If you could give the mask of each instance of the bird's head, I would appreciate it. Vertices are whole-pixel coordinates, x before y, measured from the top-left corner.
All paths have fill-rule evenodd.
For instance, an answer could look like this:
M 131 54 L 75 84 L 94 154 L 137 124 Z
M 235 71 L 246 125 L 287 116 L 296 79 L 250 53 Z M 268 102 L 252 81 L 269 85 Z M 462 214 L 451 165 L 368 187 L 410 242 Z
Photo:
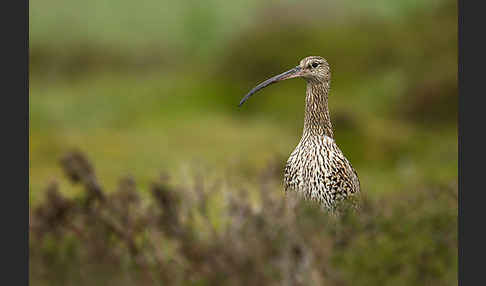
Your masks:
M 301 70 L 301 74 L 300 76 L 304 78 L 308 81 L 325 82 L 330 80 L 330 69 L 329 65 L 325 59 L 319 56 L 310 56 L 301 60 L 299 66 Z
M 329 65 L 325 59 L 319 56 L 310 56 L 305 58 L 300 61 L 299 65 L 285 72 L 275 76 L 261 83 L 255 87 L 240 101 L 239 106 L 240 106 L 252 95 L 258 91 L 276 82 L 282 81 L 288 79 L 300 77 L 304 78 L 307 82 L 318 83 L 322 83 L 330 81 L 330 70 Z

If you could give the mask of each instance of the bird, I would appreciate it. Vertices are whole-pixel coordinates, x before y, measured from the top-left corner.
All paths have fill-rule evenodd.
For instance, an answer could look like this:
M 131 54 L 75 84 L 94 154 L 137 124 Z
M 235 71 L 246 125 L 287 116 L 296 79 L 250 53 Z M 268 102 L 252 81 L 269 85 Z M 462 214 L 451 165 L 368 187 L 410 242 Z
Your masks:
M 305 108 L 304 125 L 301 139 L 287 160 L 284 170 L 284 185 L 285 193 L 291 190 L 296 192 L 307 200 L 315 201 L 324 209 L 333 212 L 346 201 L 351 201 L 353 206 L 357 207 L 355 199 L 360 192 L 360 182 L 356 171 L 335 142 L 333 128 L 329 114 L 328 99 L 331 78 L 330 67 L 325 58 L 318 56 L 308 56 L 301 60 L 297 66 L 287 71 L 267 79 L 253 88 L 243 97 L 238 106 L 240 107 L 254 94 L 260 90 L 274 83 L 293 78 L 302 78 L 307 82 L 305 101 Z

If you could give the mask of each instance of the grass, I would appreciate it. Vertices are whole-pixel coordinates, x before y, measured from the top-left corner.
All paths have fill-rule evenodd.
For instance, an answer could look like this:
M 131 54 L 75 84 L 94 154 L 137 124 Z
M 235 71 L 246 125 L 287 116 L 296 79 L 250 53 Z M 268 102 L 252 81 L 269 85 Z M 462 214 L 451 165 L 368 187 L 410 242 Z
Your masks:
M 122 178 L 117 188 L 109 192 L 99 185 L 90 163 L 82 153 L 72 152 L 63 157 L 63 168 L 72 182 L 81 186 L 83 190 L 73 198 L 60 194 L 58 185 L 51 184 L 46 193 L 46 199 L 32 210 L 31 229 L 31 275 L 38 285 L 87 285 L 116 282 L 120 285 L 139 283 L 147 285 L 173 284 L 180 285 L 272 285 L 277 284 L 310 285 L 405 285 L 425 283 L 429 285 L 454 285 L 457 281 L 457 232 L 457 186 L 453 185 L 415 190 L 402 190 L 373 199 L 362 197 L 359 213 L 348 212 L 342 207 L 340 216 L 330 216 L 311 203 L 297 200 L 291 193 L 284 196 L 280 189 L 280 164 L 275 160 L 262 169 L 252 189 L 230 184 L 231 180 L 215 184 L 209 178 L 202 176 L 186 176 L 185 184 L 170 184 L 164 177 L 151 184 L 148 196 L 141 196 L 136 183 L 130 178 Z M 113 275 L 122 269 L 123 275 Z

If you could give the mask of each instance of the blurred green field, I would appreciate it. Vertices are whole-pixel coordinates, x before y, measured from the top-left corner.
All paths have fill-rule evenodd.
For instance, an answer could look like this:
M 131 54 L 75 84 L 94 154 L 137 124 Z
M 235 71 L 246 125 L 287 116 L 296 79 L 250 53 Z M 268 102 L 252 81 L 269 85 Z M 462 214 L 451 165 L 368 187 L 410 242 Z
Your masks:
M 158 4 L 150 2 L 135 7 L 127 2 L 116 3 L 117 13 L 113 13 L 114 1 L 92 1 L 62 6 L 58 2 L 38 3 L 34 1 L 31 8 L 30 143 L 30 194 L 34 199 L 50 178 L 60 178 L 57 162 L 62 153 L 71 148 L 78 147 L 91 154 L 106 186 L 113 186 L 120 175 L 131 174 L 144 186 L 160 172 L 179 173 L 182 166 L 198 162 L 216 174 L 231 168 L 251 177 L 269 157 L 280 156 L 283 161 L 299 141 L 302 128 L 305 83 L 300 80 L 282 83 L 257 96 L 241 109 L 236 108 L 239 99 L 256 83 L 295 64 L 305 55 L 318 54 L 328 58 L 333 74 L 330 106 L 337 142 L 359 171 L 364 189 L 371 194 L 427 183 L 449 182 L 457 177 L 457 111 L 455 3 L 447 0 L 425 5 L 414 1 L 399 1 L 396 7 L 379 1 L 365 9 L 348 13 L 340 10 L 347 4 L 340 4 L 335 8 L 345 19 L 332 22 L 337 16 L 321 10 L 331 4 L 315 4 L 307 6 L 290 1 L 263 5 L 264 9 L 257 9 L 258 4 L 222 5 L 217 0 L 208 6 L 173 4 L 153 9 Z M 281 17 L 282 12 L 297 9 L 310 15 L 303 21 Z M 223 25 L 231 16 L 235 23 L 246 17 L 241 26 Z M 159 45 L 173 45 L 171 53 L 159 49 Z M 199 35 L 197 29 L 202 23 L 208 35 Z M 203 54 L 190 50 L 207 48 Z
M 237 88 L 228 83 L 218 85 L 217 79 L 183 81 L 176 79 L 167 79 L 167 75 L 158 73 L 140 78 L 135 75 L 101 75 L 94 79 L 89 78 L 74 82 L 47 87 L 33 81 L 30 88 L 38 93 L 30 98 L 31 110 L 30 150 L 31 196 L 35 195 L 53 175 L 62 178 L 58 168 L 58 161 L 63 152 L 76 147 L 90 153 L 107 187 L 112 187 L 120 175 L 132 174 L 142 186 L 157 177 L 159 172 L 179 173 L 181 167 L 192 162 L 197 162 L 215 173 L 223 173 L 229 168 L 246 172 L 245 179 L 250 178 L 272 157 L 278 156 L 283 160 L 292 150 L 298 142 L 302 126 L 303 82 L 288 83 L 268 91 L 264 96 L 256 97 L 249 104 L 253 110 L 245 107 L 238 111 L 235 104 L 245 88 Z M 375 117 L 373 112 L 362 108 L 356 114 L 351 106 L 366 106 L 366 99 L 354 98 L 364 104 L 349 103 L 352 93 L 358 93 L 356 88 L 347 94 L 334 91 L 331 106 L 335 118 L 344 117 L 335 123 L 336 139 L 359 171 L 366 192 L 374 193 L 417 185 L 426 182 L 447 182 L 455 178 L 457 173 L 457 151 L 456 130 L 441 126 L 421 127 L 394 119 Z M 218 102 L 217 95 L 223 96 L 227 91 L 234 101 Z M 283 103 L 272 105 L 271 100 L 296 103 L 288 107 L 278 108 Z M 388 85 L 385 81 L 375 85 Z
M 254 188 L 269 162 L 275 160 L 283 165 L 299 141 L 303 127 L 305 84 L 303 80 L 287 81 L 271 87 L 253 97 L 241 109 L 236 106 L 246 92 L 262 80 L 295 66 L 304 56 L 321 55 L 330 62 L 332 77 L 329 105 L 337 143 L 358 172 L 362 189 L 370 198 L 379 199 L 400 191 L 413 193 L 432 188 L 455 185 L 457 181 L 457 2 L 450 0 L 420 1 L 411 0 L 354 2 L 349 0 L 328 2 L 306 1 L 243 1 L 230 3 L 222 0 L 171 2 L 148 0 L 140 3 L 110 0 L 64 1 L 37 1 L 30 2 L 29 190 L 31 207 L 43 202 L 48 182 L 57 181 L 65 196 L 74 197 L 82 188 L 68 182 L 59 166 L 59 159 L 69 150 L 80 149 L 92 160 L 101 184 L 108 190 L 115 190 L 120 177 L 131 175 L 142 192 L 148 192 L 151 183 L 167 173 L 175 185 L 191 184 L 190 176 L 202 173 L 208 182 L 222 180 L 234 188 Z

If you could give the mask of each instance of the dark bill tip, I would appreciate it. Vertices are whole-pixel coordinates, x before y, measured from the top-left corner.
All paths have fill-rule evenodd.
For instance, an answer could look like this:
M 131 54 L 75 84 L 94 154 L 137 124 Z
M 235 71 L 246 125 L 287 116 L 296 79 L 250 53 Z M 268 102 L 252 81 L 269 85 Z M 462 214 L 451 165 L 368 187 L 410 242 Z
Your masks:
M 301 76 L 300 70 L 301 72 L 301 70 L 300 66 L 297 66 L 297 67 L 275 76 L 259 84 L 247 93 L 244 97 L 240 102 L 238 106 L 239 107 L 241 107 L 249 98 L 251 96 L 257 92 L 258 91 L 276 82 L 284 80 Z

